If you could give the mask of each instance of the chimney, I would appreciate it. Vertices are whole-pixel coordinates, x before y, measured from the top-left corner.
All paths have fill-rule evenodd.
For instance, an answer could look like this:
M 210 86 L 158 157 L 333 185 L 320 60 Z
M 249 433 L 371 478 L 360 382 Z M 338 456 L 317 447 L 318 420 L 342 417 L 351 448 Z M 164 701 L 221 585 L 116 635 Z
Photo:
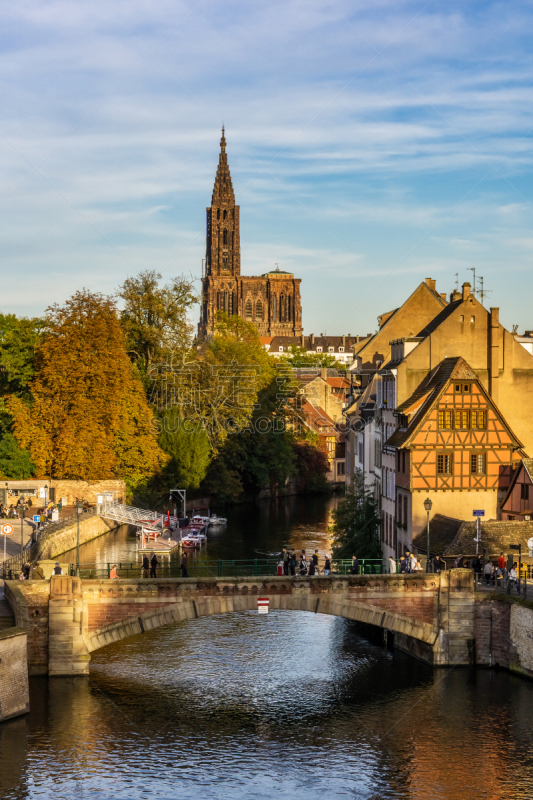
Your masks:
M 305 338 L 303 334 L 301 336 L 301 347 L 304 347 L 305 345 Z
M 454 302 L 462 298 L 462 296 L 460 292 L 454 290 L 454 291 L 450 293 L 450 302 Z
M 321 378 L 326 381 L 328 372 L 327 368 L 321 368 L 320 373 Z
M 465 282 L 462 286 L 462 297 L 463 301 L 467 299 L 470 296 L 471 292 L 471 285 L 469 282 Z
M 491 308 L 489 319 L 489 362 L 488 366 L 489 370 L 489 393 L 496 404 L 498 400 L 499 356 L 500 331 L 499 320 L 499 308 Z
M 343 334 L 342 339 L 342 344 L 344 348 L 346 342 L 346 338 Z
M 447 298 L 446 293 L 440 293 L 440 295 L 441 299 L 445 302 L 447 302 Z
M 434 292 L 436 291 L 436 279 L 426 278 L 425 280 L 427 287 Z
M 311 346 L 314 346 L 314 340 L 315 338 L 313 333 L 311 333 L 309 337 L 309 339 Z

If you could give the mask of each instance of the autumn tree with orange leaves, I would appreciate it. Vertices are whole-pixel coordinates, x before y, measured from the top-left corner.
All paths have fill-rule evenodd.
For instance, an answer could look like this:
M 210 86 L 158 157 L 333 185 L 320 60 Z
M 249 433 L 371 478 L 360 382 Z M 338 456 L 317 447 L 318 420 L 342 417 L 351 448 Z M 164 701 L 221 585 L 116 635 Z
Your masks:
M 80 290 L 62 306 L 56 304 L 47 310 L 45 331 L 36 351 L 36 376 L 29 385 L 30 397 L 29 402 L 13 396 L 8 404 L 14 420 L 13 432 L 19 444 L 30 452 L 39 479 L 52 473 L 57 478 L 92 480 L 121 477 L 133 487 L 153 474 L 166 457 L 157 444 L 157 432 L 141 381 L 135 375 L 125 347 L 124 335 L 113 298 Z

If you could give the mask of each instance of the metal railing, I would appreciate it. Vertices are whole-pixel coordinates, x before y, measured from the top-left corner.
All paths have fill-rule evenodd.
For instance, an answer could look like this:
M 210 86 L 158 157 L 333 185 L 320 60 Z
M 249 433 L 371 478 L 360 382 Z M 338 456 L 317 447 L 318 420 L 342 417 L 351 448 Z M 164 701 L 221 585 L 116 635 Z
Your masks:
M 62 518 L 57 522 L 46 522 L 43 528 L 34 529 L 30 538 L 23 547 L 23 551 L 5 560 L 2 565 L 2 577 L 5 579 L 12 579 L 19 575 L 23 564 L 27 561 L 31 563 L 38 557 L 44 545 L 51 536 L 68 526 L 75 520 L 77 515 L 75 513 Z M 91 515 L 95 515 L 97 511 L 90 509 L 83 514 Z
M 491 575 L 487 575 L 483 573 L 474 573 L 474 586 L 476 591 L 481 592 L 498 592 L 525 599 L 529 599 L 533 600 L 533 583 L 530 578 L 528 582 L 527 572 L 523 570 L 520 578 L 516 577 L 511 577 L 505 569 L 500 576 L 495 574 Z
M 204 560 L 196 559 L 187 561 L 187 570 L 189 577 L 237 577 L 241 576 L 260 577 L 276 576 L 279 559 L 267 559 L 220 560 Z M 135 578 L 142 577 L 143 573 L 141 562 L 109 562 L 104 565 L 80 563 L 80 577 L 88 579 L 109 578 L 112 569 L 116 566 L 118 576 L 122 578 Z M 157 568 L 157 577 L 165 578 L 170 577 L 181 577 L 181 561 L 172 561 L 161 560 Z M 381 560 L 360 559 L 360 574 L 382 574 L 387 569 Z M 352 564 L 351 560 L 332 560 L 332 574 L 346 575 L 351 573 Z M 70 564 L 69 569 L 70 575 L 75 576 L 77 569 L 75 564 Z M 298 576 L 301 572 L 298 564 L 294 570 L 294 575 Z M 322 559 L 319 571 L 320 576 L 324 575 Z M 289 569 L 289 576 L 293 573 Z

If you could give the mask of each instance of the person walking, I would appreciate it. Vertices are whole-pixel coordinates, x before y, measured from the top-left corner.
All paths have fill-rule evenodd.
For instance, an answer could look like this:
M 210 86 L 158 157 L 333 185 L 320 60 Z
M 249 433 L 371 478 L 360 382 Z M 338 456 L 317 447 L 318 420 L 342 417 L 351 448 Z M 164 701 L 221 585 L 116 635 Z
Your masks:
M 330 575 L 331 571 L 331 562 L 329 557 L 326 553 L 325 557 L 324 572 L 324 576 L 326 576 Z
M 289 564 L 290 574 L 291 576 L 295 576 L 295 572 L 297 564 L 297 560 L 295 551 L 293 550 L 292 550 L 289 557 Z
M 284 547 L 280 555 L 280 559 L 283 563 L 283 574 L 288 575 L 289 573 L 289 554 L 286 548 Z
M 119 578 L 117 570 L 117 565 L 114 565 L 110 572 L 110 579 L 117 579 Z
M 413 572 L 412 573 L 417 571 L 417 560 L 414 554 L 412 552 L 409 554 L 409 558 L 410 572 Z
M 44 572 L 40 564 L 40 562 L 36 562 L 36 564 L 33 571 L 33 580 L 43 580 L 45 579 Z
M 353 555 L 352 557 L 351 574 L 359 574 L 360 570 L 360 567 L 358 559 L 356 555 Z
M 303 576 L 307 574 L 307 563 L 305 557 L 305 553 L 306 552 L 302 551 L 300 562 L 300 566 L 299 573 L 302 577 Z
M 62 575 L 63 573 L 63 571 L 59 563 L 60 562 L 55 562 L 55 565 L 53 570 L 53 574 L 56 575 Z
M 394 557 L 390 556 L 388 564 L 389 574 L 395 574 L 397 570 L 396 559 L 395 561 Z
M 187 553 L 183 552 L 180 564 L 181 572 L 181 577 L 184 578 L 188 578 L 187 561 Z
M 159 564 L 157 557 L 153 551 L 152 552 L 151 550 L 152 554 L 150 561 L 151 568 L 150 569 L 150 578 L 157 578 L 156 571 L 157 567 Z
M 146 553 L 143 555 L 142 566 L 142 577 L 144 578 L 149 578 L 150 562 Z
M 498 566 L 502 571 L 504 570 L 506 565 L 505 560 L 505 558 L 503 552 L 501 552 L 499 557 L 498 560 Z
M 493 570 L 493 566 L 491 562 L 489 560 L 485 565 L 483 569 L 483 571 L 485 578 L 485 582 L 488 586 L 492 579 Z
M 280 558 L 277 568 L 277 576 L 283 576 L 284 574 L 284 562 L 283 558 Z
M 315 568 L 317 568 L 319 564 L 319 561 L 318 550 L 315 550 L 315 551 L 312 557 L 313 563 L 314 561 Z
M 308 571 L 309 576 L 314 576 L 315 574 L 315 563 L 313 558 L 311 558 Z
M 31 564 L 27 561 L 23 564 L 22 571 L 25 580 L 29 580 L 30 576 Z

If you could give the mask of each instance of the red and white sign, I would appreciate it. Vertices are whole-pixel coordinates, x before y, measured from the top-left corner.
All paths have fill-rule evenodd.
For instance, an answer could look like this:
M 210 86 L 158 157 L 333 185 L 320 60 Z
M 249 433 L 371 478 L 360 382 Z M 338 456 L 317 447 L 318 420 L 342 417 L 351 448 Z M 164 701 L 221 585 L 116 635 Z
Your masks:
M 13 526 L 10 524 L 3 524 L 5 525 L 1 526 L 2 530 L 1 531 L 3 535 L 8 536 L 12 534 L 13 532 Z
M 269 610 L 269 598 L 258 598 L 257 602 L 258 608 L 258 613 L 263 614 L 267 614 Z

